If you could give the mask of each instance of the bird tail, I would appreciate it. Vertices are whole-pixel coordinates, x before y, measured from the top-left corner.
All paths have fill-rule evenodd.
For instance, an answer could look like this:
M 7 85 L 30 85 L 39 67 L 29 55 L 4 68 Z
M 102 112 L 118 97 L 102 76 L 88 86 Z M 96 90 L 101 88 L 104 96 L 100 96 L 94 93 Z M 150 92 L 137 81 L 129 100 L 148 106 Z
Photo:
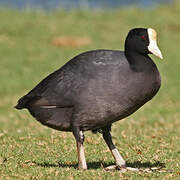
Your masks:
M 18 102 L 16 106 L 13 107 L 17 109 L 18 109 L 18 110 L 26 108 L 28 108 L 30 104 L 32 104 L 38 100 L 39 99 L 41 98 L 38 96 L 34 96 L 26 95 L 24 96 L 18 100 Z
M 13 107 L 19 110 L 25 108 L 26 108 L 27 102 L 28 104 L 29 99 L 24 96 L 23 97 L 19 99 L 17 105 Z
M 40 98 L 41 97 L 36 96 L 32 96 L 26 95 L 19 99 L 17 104 L 15 107 L 17 110 L 27 108 L 31 115 L 37 120 L 44 125 L 45 125 L 54 129 L 65 131 L 71 131 L 70 126 L 70 120 L 72 115 L 72 111 L 73 107 L 59 107 L 55 105 L 40 105 L 37 103 Z

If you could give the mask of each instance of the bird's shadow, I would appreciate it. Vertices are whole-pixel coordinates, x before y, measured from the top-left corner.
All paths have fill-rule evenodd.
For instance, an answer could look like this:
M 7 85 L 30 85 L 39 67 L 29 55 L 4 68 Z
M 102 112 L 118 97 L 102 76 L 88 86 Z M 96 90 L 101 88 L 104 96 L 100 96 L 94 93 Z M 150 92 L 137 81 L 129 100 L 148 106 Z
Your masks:
M 48 163 L 50 162 L 39 162 L 33 161 L 33 163 L 37 166 L 43 167 L 46 168 L 54 167 L 67 168 L 73 168 L 77 169 L 78 168 L 78 164 L 74 162 L 70 163 L 64 162 Z M 155 162 L 156 163 L 147 162 L 143 162 L 143 163 L 139 161 L 134 161 L 136 162 L 128 162 L 125 164 L 129 167 L 138 168 L 153 168 L 151 167 L 163 168 L 165 167 L 165 163 L 163 163 L 159 161 Z M 96 162 L 87 162 L 88 169 L 97 169 L 102 167 L 104 167 L 102 168 L 107 167 L 114 164 L 113 162 L 109 162 L 107 163 L 102 161 L 98 161 Z
M 163 163 L 159 161 L 153 162 L 155 163 L 147 162 L 143 162 L 143 163 L 140 161 L 136 161 L 134 162 L 128 162 L 126 163 L 128 167 L 141 168 L 150 168 L 155 167 L 159 168 L 157 167 L 165 168 L 165 163 Z

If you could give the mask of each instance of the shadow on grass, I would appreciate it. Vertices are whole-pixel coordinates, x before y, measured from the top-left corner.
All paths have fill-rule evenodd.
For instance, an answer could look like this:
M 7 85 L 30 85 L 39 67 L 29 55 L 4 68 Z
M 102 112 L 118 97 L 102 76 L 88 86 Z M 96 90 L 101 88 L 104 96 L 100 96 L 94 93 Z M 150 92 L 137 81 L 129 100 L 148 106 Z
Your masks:
M 76 163 L 59 162 L 55 163 L 43 162 L 41 163 L 33 161 L 33 163 L 37 165 L 38 166 L 46 168 L 53 167 L 70 168 L 72 167 L 76 169 L 77 167 L 78 169 L 78 164 Z M 128 162 L 126 163 L 128 167 L 141 168 L 145 168 L 160 167 L 162 167 L 160 168 L 165 167 L 165 163 L 160 163 L 162 162 L 158 161 L 154 163 L 149 162 L 145 162 L 143 163 L 139 161 L 134 161 L 136 162 Z M 112 162 L 106 163 L 102 161 L 97 161 L 99 162 L 87 162 L 88 169 L 97 169 L 101 167 L 104 168 L 102 167 L 106 167 L 114 164 Z
M 128 162 L 125 164 L 129 167 L 140 168 L 145 168 L 160 167 L 165 167 L 165 163 L 163 163 L 159 161 L 158 161 L 154 163 L 149 162 L 145 162 L 143 163 L 139 161 L 134 161 L 136 162 Z
M 78 169 L 78 163 L 71 163 L 63 162 L 59 162 L 52 164 L 54 163 L 44 162 L 41 163 L 33 161 L 33 163 L 37 165 L 38 166 L 47 168 L 52 167 L 58 167 L 65 168 L 69 167 L 70 168 L 72 167 L 76 169 L 77 167 Z M 99 162 L 87 162 L 88 169 L 99 169 L 97 168 L 108 166 L 113 164 L 111 163 L 105 163 L 101 161 L 97 161 Z

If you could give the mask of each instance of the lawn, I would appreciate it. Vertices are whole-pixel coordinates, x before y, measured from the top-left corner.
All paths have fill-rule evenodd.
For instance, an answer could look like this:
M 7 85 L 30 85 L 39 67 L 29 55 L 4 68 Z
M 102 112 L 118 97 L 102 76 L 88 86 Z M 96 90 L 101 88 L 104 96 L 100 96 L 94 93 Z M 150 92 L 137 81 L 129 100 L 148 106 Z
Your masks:
M 88 10 L 70 11 L 66 12 L 61 10 L 53 12 L 33 11 L 27 10 L 19 12 L 14 10 L 1 9 L 0 18 L 0 112 L 0 179 L 71 179 L 141 179 L 180 179 L 180 63 L 180 4 L 176 3 L 172 5 L 160 6 L 154 9 L 148 9 L 132 8 L 107 11 L 94 11 Z M 158 33 L 158 43 L 164 57 L 163 61 L 153 56 L 152 56 L 158 67 L 162 77 L 162 86 L 156 97 L 137 112 L 124 120 L 114 123 L 112 130 L 112 134 L 114 142 L 129 166 L 138 167 L 145 169 L 151 167 L 163 167 L 162 171 L 156 170 L 152 172 L 131 172 L 121 173 L 118 171 L 105 171 L 103 167 L 114 163 L 112 156 L 104 142 L 100 134 L 85 133 L 85 148 L 88 167 L 88 171 L 82 171 L 77 169 L 77 158 L 75 141 L 71 133 L 59 132 L 43 126 L 38 122 L 32 118 L 26 110 L 18 111 L 13 108 L 19 98 L 26 93 L 42 79 L 47 75 L 61 66 L 74 56 L 81 52 L 93 49 L 123 49 L 124 41 L 128 31 L 135 27 L 153 27 Z

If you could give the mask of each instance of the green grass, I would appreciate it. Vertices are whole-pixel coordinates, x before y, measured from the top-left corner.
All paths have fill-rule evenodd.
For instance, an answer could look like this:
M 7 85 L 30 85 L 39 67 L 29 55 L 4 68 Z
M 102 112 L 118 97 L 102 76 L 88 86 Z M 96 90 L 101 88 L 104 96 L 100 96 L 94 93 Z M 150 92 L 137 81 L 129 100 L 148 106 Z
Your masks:
M 1 9 L 0 18 L 0 111 L 0 179 L 94 179 L 180 179 L 180 99 L 180 48 L 179 44 L 180 40 L 180 4 L 177 3 L 172 5 L 158 7 L 155 9 L 144 9 L 132 8 L 106 12 L 100 11 L 72 11 L 68 12 L 60 11 L 46 13 L 44 12 L 33 12 L 29 11 L 19 12 L 12 10 Z M 129 30 L 134 27 L 152 27 L 158 31 L 158 41 L 165 60 L 160 60 L 152 55 L 161 73 L 162 79 L 162 86 L 157 96 L 136 113 L 127 119 L 114 124 L 112 130 L 113 139 L 116 145 L 129 165 L 145 168 L 152 166 L 164 165 L 165 172 L 156 172 L 149 173 L 141 172 L 137 173 L 127 172 L 123 174 L 117 171 L 106 172 L 102 167 L 115 163 L 100 134 L 95 135 L 89 132 L 86 133 L 85 149 L 89 170 L 85 171 L 77 170 L 77 162 L 75 141 L 71 133 L 59 132 L 43 126 L 32 118 L 26 110 L 18 111 L 13 108 L 19 98 L 27 92 L 48 74 L 61 66 L 71 58 L 81 52 L 93 49 L 103 48 L 110 49 L 123 49 L 124 40 Z M 59 36 L 87 37 L 92 41 L 88 46 L 74 47 L 56 47 L 52 45 L 52 41 Z

